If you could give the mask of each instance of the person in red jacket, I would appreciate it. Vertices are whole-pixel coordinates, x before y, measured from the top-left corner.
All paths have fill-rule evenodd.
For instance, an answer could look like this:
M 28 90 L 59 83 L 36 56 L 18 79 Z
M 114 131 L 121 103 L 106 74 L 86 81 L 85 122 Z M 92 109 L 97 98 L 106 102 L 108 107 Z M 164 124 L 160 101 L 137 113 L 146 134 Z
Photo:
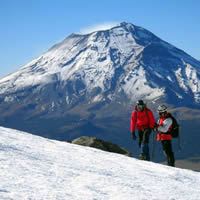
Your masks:
M 154 116 L 152 112 L 149 108 L 148 109 L 143 101 L 144 100 L 138 100 L 134 111 L 132 112 L 131 119 L 130 129 L 132 137 L 133 140 L 137 140 L 136 139 L 135 131 L 138 130 L 139 141 L 140 153 L 141 151 L 139 158 L 143 160 L 150 160 L 149 149 L 149 137 L 152 129 L 154 128 L 155 124 L 155 120 Z
M 161 141 L 163 150 L 167 158 L 168 165 L 171 166 L 175 166 L 175 163 L 174 154 L 172 150 L 172 143 L 171 145 L 172 136 L 170 132 L 170 131 L 172 128 L 172 123 L 173 123 L 170 113 L 167 112 L 167 107 L 164 105 L 162 105 L 158 107 L 159 118 L 158 123 L 156 130 L 158 132 L 157 135 L 157 141 Z

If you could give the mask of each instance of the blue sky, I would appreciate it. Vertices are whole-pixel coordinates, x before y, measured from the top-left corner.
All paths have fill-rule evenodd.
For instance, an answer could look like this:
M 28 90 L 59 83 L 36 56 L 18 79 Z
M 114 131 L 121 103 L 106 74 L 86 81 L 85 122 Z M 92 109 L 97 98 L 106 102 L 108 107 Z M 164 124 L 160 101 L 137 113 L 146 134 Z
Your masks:
M 129 22 L 147 29 L 166 41 L 185 51 L 194 57 L 200 60 L 200 11 L 199 13 L 200 4 L 200 0 L 103 0 L 99 1 L 91 0 L 0 0 L 0 77 L 4 76 L 9 73 L 13 72 L 31 60 L 47 50 L 53 45 L 66 37 L 73 32 L 79 32 L 88 28 L 98 26 L 104 24 L 111 24 L 124 21 Z

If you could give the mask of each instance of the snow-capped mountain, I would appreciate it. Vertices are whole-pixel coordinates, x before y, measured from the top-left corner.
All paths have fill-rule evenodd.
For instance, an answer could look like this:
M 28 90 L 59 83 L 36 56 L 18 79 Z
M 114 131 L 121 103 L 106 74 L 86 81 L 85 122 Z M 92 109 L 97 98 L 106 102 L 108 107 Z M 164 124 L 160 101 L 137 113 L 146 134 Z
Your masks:
M 119 25 L 109 30 L 96 32 L 86 35 L 82 35 L 72 34 L 60 43 L 54 46 L 48 51 L 38 58 L 29 63 L 16 72 L 0 80 L 0 93 L 6 102 L 15 101 L 23 96 L 27 96 L 27 88 L 33 94 L 42 92 L 47 85 L 51 85 L 55 91 L 49 91 L 48 100 L 51 107 L 57 107 L 60 101 L 67 104 L 73 104 L 81 99 L 86 100 L 91 103 L 107 100 L 113 101 L 123 95 L 129 99 L 134 100 L 143 97 L 146 99 L 151 100 L 162 97 L 167 97 L 185 103 L 192 102 L 200 103 L 200 62 L 196 60 L 182 51 L 158 38 L 150 32 L 140 27 L 135 26 L 129 23 L 122 23 Z M 54 100 L 53 96 L 60 94 L 61 98 Z
M 200 177 L 200 173 L 189 170 L 174 168 L 151 162 L 141 161 L 114 153 L 110 153 L 87 147 L 84 147 L 64 142 L 55 141 L 36 136 L 26 133 L 0 127 L 0 167 L 1 171 L 0 176 L 0 200 L 15 199 L 15 200 L 28 199 L 38 200 L 42 199 L 55 200 L 94 200 L 126 200 L 130 199 L 141 200 L 151 200 L 155 199 L 164 200 L 200 200 L 199 193 Z
M 165 102 L 173 107 L 200 108 L 199 104 L 200 100 L 200 62 L 196 60 L 181 50 L 162 40 L 147 30 L 129 23 L 124 22 L 108 30 L 94 32 L 86 35 L 74 34 L 68 36 L 65 40 L 54 46 L 38 58 L 24 66 L 14 73 L 5 77 L 0 80 L 0 124 L 5 126 L 27 131 L 47 137 L 62 140 L 71 140 L 82 135 L 96 136 L 124 146 L 133 152 L 129 134 L 129 123 L 130 113 L 135 101 L 141 98 L 145 100 L 152 109 L 156 108 L 158 102 Z M 200 116 L 198 109 L 190 113 L 192 121 L 189 131 L 193 132 L 197 130 L 199 125 L 198 118 L 195 126 L 193 117 Z M 182 131 L 188 132 L 187 127 Z M 188 116 L 189 112 L 185 112 L 185 116 Z M 199 141 L 196 137 L 194 141 Z M 183 116 L 179 115 L 181 120 Z

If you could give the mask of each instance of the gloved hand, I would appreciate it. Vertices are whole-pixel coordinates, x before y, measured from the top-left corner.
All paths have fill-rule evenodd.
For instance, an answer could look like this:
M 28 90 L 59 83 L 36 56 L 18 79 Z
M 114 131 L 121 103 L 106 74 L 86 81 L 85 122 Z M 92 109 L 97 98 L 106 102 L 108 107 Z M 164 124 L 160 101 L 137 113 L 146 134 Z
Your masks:
M 153 130 L 155 132 L 159 131 L 158 130 L 157 127 L 154 127 Z
M 153 131 L 156 132 L 158 131 L 158 126 L 157 122 L 154 126 Z
M 138 139 L 137 138 L 135 134 L 135 131 L 131 132 L 132 139 L 134 140 Z

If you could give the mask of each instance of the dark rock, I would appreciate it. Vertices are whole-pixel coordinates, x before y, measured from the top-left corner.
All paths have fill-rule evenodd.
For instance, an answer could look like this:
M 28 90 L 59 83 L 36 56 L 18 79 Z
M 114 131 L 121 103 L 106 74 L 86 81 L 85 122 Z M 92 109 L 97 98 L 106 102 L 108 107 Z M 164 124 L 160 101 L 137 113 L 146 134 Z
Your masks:
M 115 144 L 113 144 L 110 142 L 104 141 L 100 139 L 98 139 L 95 137 L 82 136 L 82 137 L 77 138 L 72 141 L 73 144 L 76 144 L 84 146 L 92 147 L 106 151 L 111 152 L 122 154 L 127 156 L 131 156 L 131 153 L 126 150 L 127 149 L 122 148 Z

